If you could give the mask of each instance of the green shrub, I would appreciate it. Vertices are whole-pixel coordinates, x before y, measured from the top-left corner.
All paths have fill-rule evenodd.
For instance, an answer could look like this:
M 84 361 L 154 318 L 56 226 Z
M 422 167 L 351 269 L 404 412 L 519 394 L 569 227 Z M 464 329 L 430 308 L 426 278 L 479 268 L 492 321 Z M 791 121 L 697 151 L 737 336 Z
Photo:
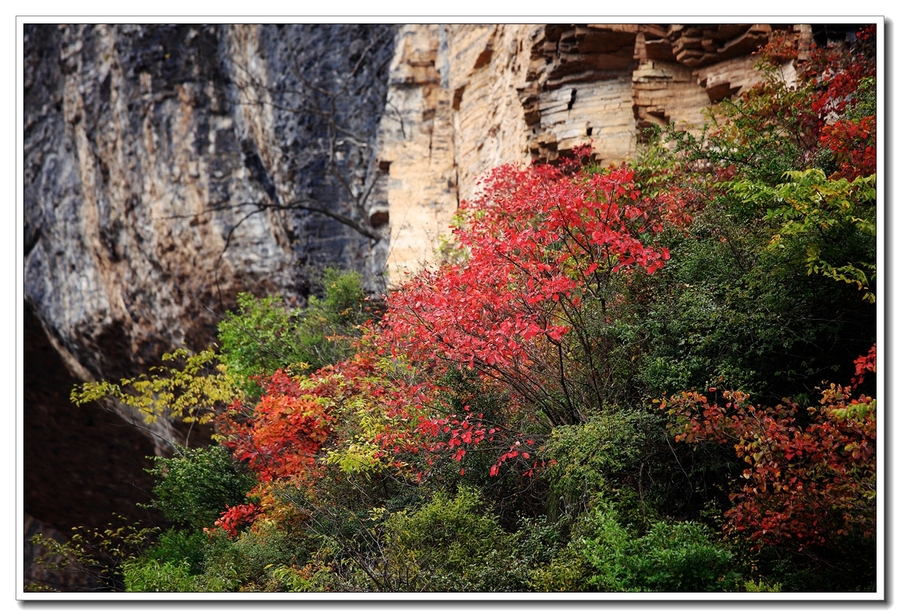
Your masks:
M 585 578 L 588 573 L 589 567 L 579 550 L 575 549 L 573 545 L 568 545 L 563 548 L 547 563 L 538 565 L 530 571 L 529 582 L 529 589 L 538 592 L 579 592 L 585 590 Z
M 474 489 L 461 488 L 454 499 L 440 493 L 415 512 L 402 511 L 387 515 L 382 526 L 384 548 L 378 563 L 372 568 L 376 578 L 380 579 L 377 589 L 404 592 L 495 592 L 525 590 L 528 570 L 515 560 L 515 536 L 503 531 L 495 517 L 482 511 L 484 507 L 481 497 Z
M 621 524 L 614 506 L 599 500 L 583 518 L 574 541 L 592 574 L 587 581 L 588 588 L 608 592 L 706 592 L 735 590 L 738 578 L 732 571 L 732 553 L 714 539 L 705 527 L 695 522 L 675 522 L 663 521 L 655 523 L 645 535 L 638 536 Z
M 229 452 L 219 445 L 212 445 L 205 448 L 190 449 L 178 448 L 175 456 L 171 458 L 155 457 L 153 468 L 147 471 L 158 479 L 153 489 L 154 500 L 150 504 L 157 508 L 171 521 L 195 530 L 212 527 L 215 521 L 227 507 L 243 503 L 246 499 L 246 493 L 254 484 L 254 479 L 238 469 Z
M 229 374 L 238 379 L 245 391 L 252 395 L 259 395 L 262 389 L 252 381 L 253 377 L 271 374 L 280 367 L 294 373 L 310 371 L 339 361 L 349 355 L 351 339 L 358 336 L 358 325 L 372 317 L 362 285 L 362 277 L 356 272 L 342 272 L 327 268 L 323 275 L 323 297 L 309 296 L 307 308 L 289 308 L 280 296 L 257 298 L 247 293 L 240 293 L 237 298 L 239 309 L 236 313 L 229 312 L 219 325 L 218 338 Z
M 143 556 L 161 563 L 187 564 L 191 574 L 197 574 L 201 572 L 205 559 L 206 550 L 209 543 L 209 538 L 206 533 L 201 530 L 179 529 L 172 528 L 163 532 L 152 546 L 147 549 Z
M 642 412 L 626 410 L 610 407 L 605 412 L 591 416 L 585 424 L 561 426 L 554 428 L 542 451 L 544 458 L 555 460 L 555 464 L 549 467 L 545 473 L 555 496 L 562 501 L 564 508 L 573 508 L 574 515 L 596 493 L 616 487 L 625 473 L 632 473 L 639 465 L 643 453 L 644 431 L 653 419 Z
M 140 558 L 127 561 L 122 566 L 126 591 L 131 592 L 196 592 L 200 590 L 197 586 L 195 578 L 190 574 L 190 564 L 186 562 L 177 563 L 165 561 L 161 562 L 157 560 Z
M 212 539 L 207 550 L 203 574 L 198 577 L 198 583 L 210 592 L 274 592 L 290 590 L 284 575 L 275 573 L 291 566 L 305 564 L 310 556 L 300 543 L 302 538 L 279 529 L 272 521 L 255 526 L 253 532 L 243 532 L 234 540 L 230 540 L 222 533 L 216 534 Z
M 720 592 L 734 589 L 736 578 L 730 569 L 732 555 L 729 550 L 715 541 L 705 526 L 695 522 L 659 522 L 652 527 L 649 533 L 633 541 L 629 564 L 634 585 L 642 590 L 672 592 Z
M 770 583 L 761 579 L 757 582 L 750 580 L 744 582 L 744 590 L 747 592 L 753 592 L 757 593 L 762 592 L 781 592 L 781 584 L 777 583 Z

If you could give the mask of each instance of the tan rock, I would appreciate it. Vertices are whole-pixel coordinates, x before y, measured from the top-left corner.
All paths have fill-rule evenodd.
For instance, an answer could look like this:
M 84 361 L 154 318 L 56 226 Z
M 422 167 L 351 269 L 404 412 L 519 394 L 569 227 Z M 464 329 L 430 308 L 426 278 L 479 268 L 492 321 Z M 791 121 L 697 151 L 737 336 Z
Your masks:
M 460 202 L 474 195 L 480 175 L 503 163 L 524 164 L 533 161 L 553 161 L 577 145 L 592 143 L 594 157 L 604 164 L 623 162 L 634 155 L 643 128 L 674 123 L 679 130 L 699 131 L 707 120 L 705 109 L 711 104 L 738 94 L 760 79 L 752 52 L 769 40 L 774 28 L 787 29 L 809 53 L 810 27 L 758 24 L 646 24 L 536 25 L 530 24 L 458 25 L 403 26 L 395 50 L 386 114 L 382 120 L 379 159 L 391 169 L 388 185 L 375 209 L 391 222 L 391 247 L 387 265 L 389 281 L 395 285 L 433 259 Z

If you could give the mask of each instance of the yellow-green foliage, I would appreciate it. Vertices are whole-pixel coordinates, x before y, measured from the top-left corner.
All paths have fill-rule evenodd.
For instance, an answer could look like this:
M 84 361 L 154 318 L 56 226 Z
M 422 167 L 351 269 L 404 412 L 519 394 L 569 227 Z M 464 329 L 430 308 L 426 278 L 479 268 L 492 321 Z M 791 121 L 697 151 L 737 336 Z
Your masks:
M 79 405 L 94 401 L 111 398 L 140 411 L 147 423 L 153 423 L 163 416 L 181 418 L 186 422 L 206 423 L 211 420 L 215 406 L 231 403 L 241 392 L 215 352 L 211 348 L 192 356 L 187 349 L 179 349 L 170 354 L 164 354 L 161 360 L 174 364 L 150 368 L 150 375 L 143 374 L 135 378 L 123 378 L 117 383 L 105 381 L 87 383 L 74 387 L 70 400 Z M 182 369 L 176 366 L 183 362 Z
M 121 578 L 121 565 L 144 551 L 158 531 L 158 528 L 142 528 L 136 524 L 126 525 L 124 516 L 115 514 L 116 521 L 103 529 L 89 528 L 81 526 L 73 528 L 74 532 L 68 541 L 63 542 L 38 534 L 31 538 L 31 544 L 40 546 L 45 550 L 45 554 L 35 559 L 35 563 L 51 571 L 60 571 L 71 568 L 84 574 L 89 587 L 84 590 L 97 591 L 124 590 Z M 48 590 L 47 586 L 33 585 L 26 589 L 35 591 Z
M 846 179 L 827 179 L 822 169 L 789 170 L 784 175 L 785 182 L 773 187 L 765 184 L 748 181 L 733 182 L 731 186 L 735 194 L 745 202 L 767 207 L 766 219 L 782 224 L 769 243 L 769 249 L 784 249 L 786 240 L 797 239 L 804 243 L 807 274 L 820 274 L 832 279 L 854 285 L 864 293 L 864 300 L 875 303 L 875 294 L 871 287 L 876 271 L 874 250 L 869 259 L 841 264 L 834 264 L 832 258 L 847 258 L 843 252 L 828 256 L 833 251 L 832 238 L 849 243 L 853 234 L 866 238 L 874 238 L 876 234 L 876 176 L 858 177 L 851 182 Z
M 781 592 L 781 584 L 777 583 L 770 583 L 761 579 L 757 582 L 750 580 L 746 581 L 744 585 L 745 591 L 757 593 L 762 592 Z
M 187 563 L 160 562 L 155 560 L 132 559 L 124 563 L 122 567 L 125 586 L 128 592 L 194 592 L 202 590 L 198 586 L 189 571 L 189 567 Z
M 326 459 L 327 463 L 336 465 L 345 473 L 368 475 L 385 468 L 389 461 L 382 456 L 382 449 L 376 441 L 379 435 L 384 433 L 390 425 L 398 423 L 399 419 L 389 417 L 384 407 L 369 396 L 365 390 L 342 401 L 342 415 L 344 419 L 346 436 L 343 442 L 327 450 Z
M 328 449 L 325 458 L 328 464 L 336 465 L 345 473 L 361 474 L 367 476 L 391 466 L 402 473 L 406 469 L 405 465 L 391 456 L 379 442 L 383 435 L 403 433 L 413 429 L 412 423 L 415 417 L 425 412 L 412 404 L 400 413 L 388 394 L 406 386 L 413 386 L 420 378 L 415 369 L 401 357 L 395 358 L 381 358 L 375 362 L 371 372 L 346 378 L 343 374 L 328 377 L 340 383 L 338 387 L 342 394 L 339 414 L 345 424 L 342 429 L 343 439 Z

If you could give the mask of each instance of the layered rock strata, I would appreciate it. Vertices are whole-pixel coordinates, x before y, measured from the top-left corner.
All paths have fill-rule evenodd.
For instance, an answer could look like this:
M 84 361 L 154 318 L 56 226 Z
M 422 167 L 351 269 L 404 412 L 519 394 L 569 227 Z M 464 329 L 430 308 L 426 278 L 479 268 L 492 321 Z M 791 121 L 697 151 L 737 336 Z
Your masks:
M 518 24 L 464 25 L 402 26 L 391 67 L 387 109 L 381 124 L 379 159 L 390 175 L 385 199 L 391 223 L 390 278 L 395 284 L 427 262 L 432 262 L 460 201 L 473 196 L 480 174 L 502 163 L 551 162 L 577 145 L 591 143 L 594 157 L 602 163 L 620 163 L 634 155 L 644 127 L 673 124 L 679 129 L 699 131 L 707 120 L 706 108 L 726 97 L 736 95 L 760 79 L 752 53 L 779 29 L 800 42 L 801 49 L 808 49 L 811 38 L 810 26 L 752 24 L 698 25 L 633 24 L 553 25 Z

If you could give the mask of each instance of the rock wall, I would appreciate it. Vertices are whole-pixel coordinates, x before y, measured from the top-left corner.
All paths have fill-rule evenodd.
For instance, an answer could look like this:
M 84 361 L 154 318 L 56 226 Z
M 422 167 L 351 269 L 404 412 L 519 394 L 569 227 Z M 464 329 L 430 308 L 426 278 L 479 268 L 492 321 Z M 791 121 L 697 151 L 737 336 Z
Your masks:
M 161 424 L 146 430 L 130 410 L 75 409 L 67 399 L 73 382 L 135 374 L 178 345 L 200 350 L 214 340 L 216 323 L 239 291 L 282 295 L 301 304 L 312 289 L 312 270 L 335 263 L 364 272 L 370 292 L 379 293 L 431 261 L 461 200 L 473 196 L 480 173 L 505 162 L 552 161 L 576 145 L 592 141 L 594 157 L 607 164 L 633 156 L 642 127 L 673 122 L 686 130 L 701 126 L 707 104 L 737 94 L 757 79 L 750 53 L 774 31 L 769 25 L 571 25 L 559 24 L 403 25 L 41 25 L 24 27 L 24 77 L 25 429 L 25 507 L 30 529 L 105 524 L 111 511 L 138 515 L 132 504 L 149 500 L 145 458 L 188 436 L 182 426 Z M 808 44 L 809 27 L 778 26 Z
M 25 296 L 77 375 L 119 376 L 176 345 L 201 346 L 211 341 L 218 310 L 227 307 L 239 290 L 302 296 L 310 289 L 305 266 L 337 263 L 365 271 L 372 269 L 373 242 L 328 217 L 288 207 L 292 200 L 309 197 L 338 211 L 349 206 L 328 176 L 311 168 L 322 165 L 320 142 L 327 137 L 328 121 L 346 116 L 362 145 L 373 142 L 384 104 L 385 73 L 394 43 L 391 28 L 294 27 L 287 36 L 276 27 L 164 26 L 81 26 L 35 26 L 26 31 L 25 125 Z M 305 84 L 328 89 L 351 64 L 348 55 L 327 53 L 337 42 L 372 45 L 367 66 L 329 119 L 266 104 L 271 89 L 300 89 Z M 342 163 L 350 180 L 360 148 L 347 150 Z M 318 57 L 343 58 L 343 62 L 319 63 Z M 293 49 L 302 40 L 304 52 Z
M 804 50 L 812 40 L 810 26 L 750 24 L 704 25 L 633 24 L 583 25 L 549 24 L 456 25 L 402 26 L 391 67 L 387 110 L 382 120 L 379 159 L 390 175 L 385 199 L 391 223 L 391 246 L 388 264 L 391 283 L 397 283 L 433 259 L 460 201 L 472 197 L 480 174 L 500 164 L 554 160 L 577 145 L 592 143 L 594 157 L 602 163 L 620 163 L 634 155 L 642 130 L 648 126 L 675 124 L 679 129 L 699 130 L 707 120 L 706 108 L 728 96 L 736 95 L 760 79 L 752 54 L 778 28 L 799 39 Z
M 386 241 L 359 233 L 335 217 L 359 220 L 360 195 L 380 176 L 371 151 L 383 111 L 395 30 L 392 26 L 343 26 L 63 25 L 44 24 L 24 26 L 24 283 L 25 309 L 24 509 L 36 522 L 67 531 L 75 525 L 103 526 L 114 512 L 136 516 L 135 503 L 149 501 L 146 456 L 170 451 L 170 442 L 185 442 L 184 426 L 161 423 L 145 426 L 131 409 L 76 408 L 67 400 L 74 382 L 136 374 L 179 345 L 200 351 L 214 340 L 217 322 L 239 292 L 280 293 L 301 303 L 310 291 L 313 270 L 333 263 L 363 272 L 373 293 L 380 293 Z M 191 443 L 202 443 L 204 434 L 194 430 Z

